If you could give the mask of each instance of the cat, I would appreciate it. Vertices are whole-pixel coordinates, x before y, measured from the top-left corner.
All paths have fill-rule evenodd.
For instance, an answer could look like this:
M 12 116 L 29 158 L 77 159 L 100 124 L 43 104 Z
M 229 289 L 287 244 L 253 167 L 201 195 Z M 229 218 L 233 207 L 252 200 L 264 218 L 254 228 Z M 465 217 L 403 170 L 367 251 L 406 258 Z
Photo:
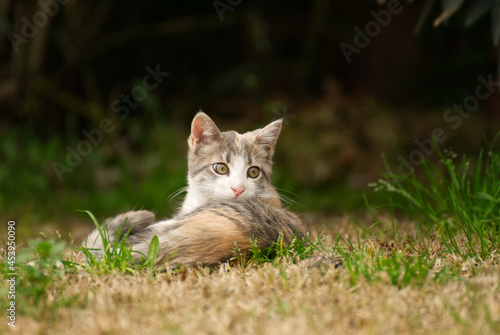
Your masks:
M 276 143 L 282 127 L 282 120 L 276 120 L 263 128 L 242 134 L 232 131 L 221 132 L 209 116 L 201 111 L 194 118 L 191 125 L 191 133 L 188 139 L 188 184 L 186 196 L 178 213 L 172 218 L 157 222 L 153 213 L 144 210 L 128 212 L 106 220 L 105 224 L 112 239 L 122 239 L 125 233 L 129 231 L 127 240 L 135 251 L 147 255 L 151 238 L 156 235 L 159 240 L 159 252 L 156 261 L 157 265 L 171 264 L 189 266 L 213 266 L 229 260 L 234 256 L 235 245 L 242 252 L 247 252 L 251 247 L 251 239 L 255 238 L 259 247 L 263 248 L 271 246 L 282 233 L 284 243 L 290 244 L 294 235 L 299 239 L 305 236 L 306 230 L 300 218 L 295 214 L 282 206 L 278 192 L 271 184 L 272 164 Z M 84 241 L 84 246 L 91 249 L 97 256 L 102 253 L 104 246 L 98 231 L 94 230 Z M 143 255 L 134 253 L 137 262 Z M 115 236 L 121 228 L 123 234 Z

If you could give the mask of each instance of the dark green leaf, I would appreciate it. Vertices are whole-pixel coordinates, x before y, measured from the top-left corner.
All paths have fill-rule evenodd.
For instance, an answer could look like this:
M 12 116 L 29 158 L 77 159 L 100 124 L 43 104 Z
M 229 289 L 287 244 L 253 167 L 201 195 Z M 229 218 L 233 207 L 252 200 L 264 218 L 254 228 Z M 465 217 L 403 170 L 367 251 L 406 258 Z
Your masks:
M 500 49 L 499 51 L 497 47 L 497 78 L 500 78 Z M 500 239 L 500 233 L 499 235 L 499 241 Z
M 500 0 L 493 0 L 492 9 L 492 28 L 493 44 L 498 47 L 500 40 Z
M 413 31 L 414 34 L 417 35 L 421 32 L 423 25 L 426 23 L 435 4 L 435 0 L 427 0 L 421 14 L 420 15 L 415 27 Z
M 457 11 L 461 8 L 465 1 L 466 0 L 442 0 L 442 4 L 443 12 L 435 19 L 434 24 L 435 27 L 439 26 L 442 22 L 448 19 Z
M 469 27 L 482 17 L 491 9 L 492 5 L 492 0 L 474 0 L 476 1 L 471 1 L 468 7 L 465 20 L 465 27 Z
M 465 0 L 442 0 L 442 7 L 443 11 L 449 11 L 449 12 L 453 13 L 460 9 L 463 4 L 464 4 Z
M 151 265 L 155 265 L 154 264 L 158 255 L 159 249 L 159 240 L 157 236 L 155 234 L 152 239 L 149 246 L 148 257 L 148 263 L 149 261 Z

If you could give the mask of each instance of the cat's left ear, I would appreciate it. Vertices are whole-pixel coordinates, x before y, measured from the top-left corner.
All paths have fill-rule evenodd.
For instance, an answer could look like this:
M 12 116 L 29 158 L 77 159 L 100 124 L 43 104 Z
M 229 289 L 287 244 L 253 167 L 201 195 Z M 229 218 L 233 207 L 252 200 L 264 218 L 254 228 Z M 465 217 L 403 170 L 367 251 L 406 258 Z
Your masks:
M 276 143 L 280 134 L 282 126 L 282 119 L 273 122 L 268 125 L 256 133 L 254 142 L 261 147 L 271 156 L 274 154 Z

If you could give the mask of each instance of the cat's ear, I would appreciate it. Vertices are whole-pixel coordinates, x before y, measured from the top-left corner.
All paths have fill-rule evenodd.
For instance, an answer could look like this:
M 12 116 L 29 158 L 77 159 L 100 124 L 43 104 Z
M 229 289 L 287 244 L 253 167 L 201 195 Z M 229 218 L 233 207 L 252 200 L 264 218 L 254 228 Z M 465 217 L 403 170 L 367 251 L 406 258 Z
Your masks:
M 280 134 L 282 126 L 282 119 L 273 122 L 268 125 L 262 129 L 256 132 L 255 138 L 254 142 L 261 147 L 271 156 L 274 154 L 276 143 Z
M 188 140 L 188 144 L 190 148 L 194 148 L 199 145 L 207 144 L 213 141 L 218 139 L 220 136 L 220 131 L 210 117 L 201 111 L 200 110 L 194 118 L 192 122 L 191 129 L 191 134 Z

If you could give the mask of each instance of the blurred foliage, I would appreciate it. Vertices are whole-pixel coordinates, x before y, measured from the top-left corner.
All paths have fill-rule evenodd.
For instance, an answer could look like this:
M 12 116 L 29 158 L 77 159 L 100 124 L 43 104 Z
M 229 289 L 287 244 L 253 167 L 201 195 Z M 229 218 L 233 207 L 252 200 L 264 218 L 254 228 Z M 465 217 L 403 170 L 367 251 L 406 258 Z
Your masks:
M 463 8 L 465 12 L 464 23 L 464 27 L 470 27 L 489 13 L 491 17 L 491 28 L 493 44 L 497 48 L 500 41 L 500 2 L 496 0 L 443 0 L 439 1 L 435 0 L 425 0 L 425 4 L 423 8 L 414 30 L 415 33 L 419 33 L 423 27 L 431 19 L 431 15 L 435 7 L 440 7 L 441 11 L 439 15 L 434 18 L 432 26 L 437 27 L 444 23 L 447 23 L 448 20 L 459 12 Z M 378 5 L 385 5 L 389 0 L 377 0 Z M 408 0 L 407 3 L 412 3 L 416 0 Z
M 447 23 L 450 18 L 454 16 L 464 7 L 464 26 L 469 27 L 473 25 L 479 20 L 488 14 L 491 16 L 491 28 L 492 42 L 495 47 L 498 48 L 500 40 L 500 1 L 496 0 L 441 0 L 439 5 L 437 0 L 426 0 L 425 5 L 414 29 L 414 33 L 418 34 L 429 20 L 435 6 L 440 6 L 442 11 L 433 21 L 433 26 L 437 27 L 444 23 Z M 497 73 L 500 78 L 500 53 L 498 59 L 499 64 Z M 388 0 L 378 0 L 378 4 L 385 4 Z M 412 3 L 415 0 L 408 0 L 408 3 Z
M 270 96 L 311 98 L 325 92 L 324 81 L 334 78 L 347 93 L 367 90 L 392 101 L 427 101 L 435 105 L 461 94 L 459 90 L 471 82 L 478 73 L 492 72 L 494 61 L 488 41 L 492 30 L 485 20 L 481 20 L 465 33 L 453 19 L 448 20 L 446 29 L 434 30 L 430 24 L 421 24 L 422 36 L 417 41 L 410 34 L 422 13 L 432 17 L 443 17 L 444 13 L 459 13 L 457 3 L 471 7 L 467 16 L 470 25 L 497 2 L 475 1 L 442 1 L 444 10 L 442 15 L 437 1 L 429 0 L 435 6 L 426 6 L 423 0 L 406 5 L 403 12 L 391 20 L 391 24 L 370 43 L 370 49 L 363 52 L 353 65 L 347 67 L 338 45 L 343 41 L 352 41 L 353 27 L 362 27 L 372 19 L 369 12 L 383 9 L 371 0 L 359 1 L 355 3 L 320 0 L 292 4 L 286 1 L 241 3 L 224 13 L 221 19 L 212 3 L 203 1 L 183 2 L 89 1 L 72 0 L 51 9 L 36 2 L 5 0 L 0 7 L 0 45 L 0 107 L 2 111 L 2 127 L 18 124 L 31 124 L 32 130 L 47 136 L 58 133 L 68 136 L 80 133 L 82 128 L 96 126 L 104 116 L 115 116 L 110 110 L 114 101 L 140 84 L 146 74 L 145 67 L 159 64 L 161 69 L 172 74 L 158 88 L 149 92 L 139 107 L 131 110 L 130 115 L 142 115 L 142 120 L 164 121 L 163 115 L 191 115 L 200 106 L 230 116 L 251 117 Z M 51 10 L 55 14 L 37 29 L 36 17 Z M 455 81 L 454 87 L 443 86 L 438 80 L 430 80 L 434 74 Z M 30 25 L 36 28 L 32 38 L 28 33 Z M 438 90 L 440 94 L 429 99 Z M 499 11 L 491 10 L 492 16 Z

